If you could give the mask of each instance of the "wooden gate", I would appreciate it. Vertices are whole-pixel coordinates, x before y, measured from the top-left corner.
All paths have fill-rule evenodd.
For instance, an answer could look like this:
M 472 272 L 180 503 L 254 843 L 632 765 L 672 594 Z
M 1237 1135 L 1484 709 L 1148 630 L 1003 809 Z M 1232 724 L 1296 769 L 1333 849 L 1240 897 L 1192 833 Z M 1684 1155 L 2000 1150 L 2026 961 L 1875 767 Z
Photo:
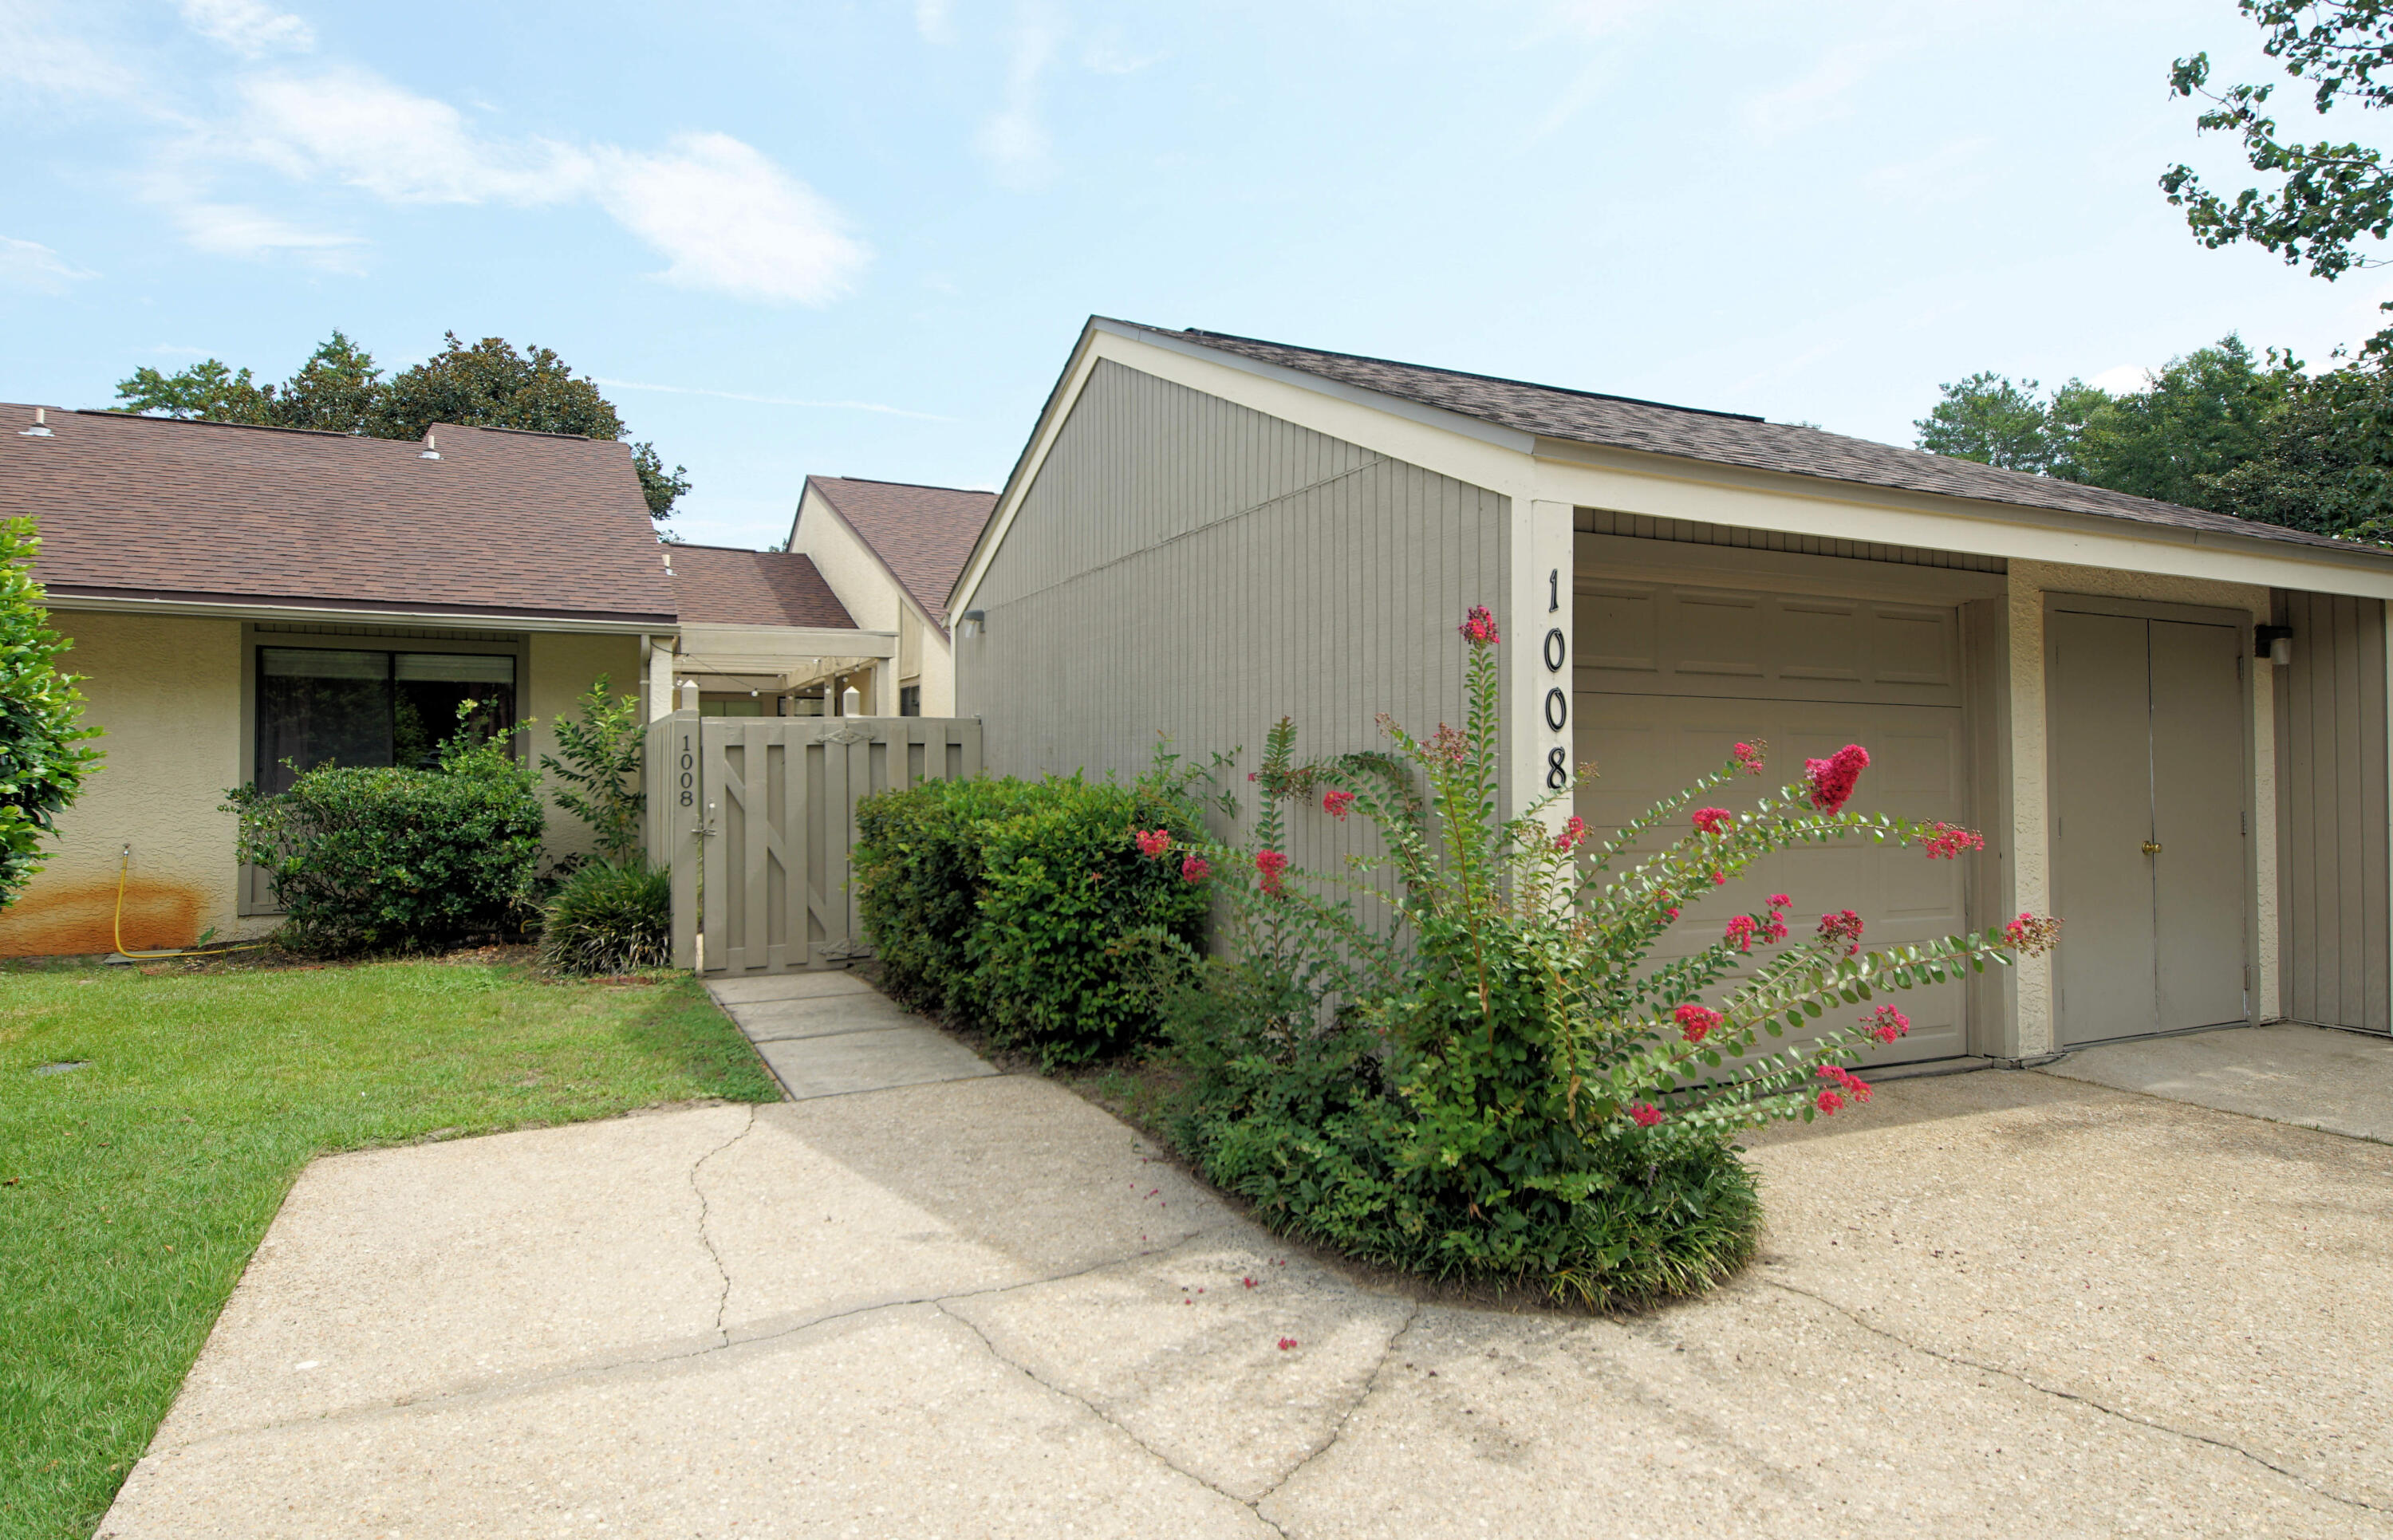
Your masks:
M 848 855 L 856 840 L 855 804 L 870 793 L 980 773 L 982 738 L 978 719 L 703 717 L 683 711 L 649 724 L 647 759 L 650 857 L 672 870 L 674 922 L 673 962 L 715 978 L 841 964 L 870 952 L 859 933 Z

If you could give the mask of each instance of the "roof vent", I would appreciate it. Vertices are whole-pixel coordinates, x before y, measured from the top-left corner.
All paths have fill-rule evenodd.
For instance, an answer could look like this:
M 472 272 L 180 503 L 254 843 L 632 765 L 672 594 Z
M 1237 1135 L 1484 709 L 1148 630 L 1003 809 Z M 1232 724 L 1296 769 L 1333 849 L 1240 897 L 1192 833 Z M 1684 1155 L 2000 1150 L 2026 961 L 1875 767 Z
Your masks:
M 427 431 L 424 443 L 425 447 L 420 455 L 421 459 L 437 461 L 442 458 L 437 450 L 437 438 L 434 433 Z
M 33 426 L 25 430 L 21 430 L 20 436 L 26 437 L 55 437 L 53 431 L 46 424 L 46 409 L 37 406 L 34 410 L 34 421 Z

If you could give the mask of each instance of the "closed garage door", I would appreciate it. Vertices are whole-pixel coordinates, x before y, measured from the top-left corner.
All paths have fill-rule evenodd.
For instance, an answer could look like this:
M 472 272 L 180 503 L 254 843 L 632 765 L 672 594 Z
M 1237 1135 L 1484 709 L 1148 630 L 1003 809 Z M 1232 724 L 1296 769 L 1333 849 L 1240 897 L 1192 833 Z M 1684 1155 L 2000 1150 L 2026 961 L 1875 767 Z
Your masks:
M 1954 607 L 1581 576 L 1576 589 L 1576 753 L 1600 772 L 1577 795 L 1580 815 L 1607 833 L 1726 760 L 1735 741 L 1767 740 L 1771 788 L 1799 777 L 1802 762 L 1859 742 L 1873 755 L 1853 809 L 1966 823 L 1959 621 Z M 1929 860 L 1919 850 L 1845 841 L 1778 854 L 1688 911 L 1675 936 L 1685 951 L 1717 937 L 1729 916 L 1761 908 L 1769 893 L 1788 893 L 1805 927 L 1824 912 L 1851 908 L 1864 917 L 1868 943 L 1900 945 L 1967 929 L 1961 863 Z M 1908 1038 L 1873 1052 L 1865 1062 L 1890 1064 L 1959 1055 L 1967 1051 L 1964 988 L 1956 982 L 1896 997 L 1914 1024 Z M 1750 805 L 1755 782 L 1722 789 L 1721 804 Z M 1689 832 L 1684 821 L 1656 836 L 1663 842 Z

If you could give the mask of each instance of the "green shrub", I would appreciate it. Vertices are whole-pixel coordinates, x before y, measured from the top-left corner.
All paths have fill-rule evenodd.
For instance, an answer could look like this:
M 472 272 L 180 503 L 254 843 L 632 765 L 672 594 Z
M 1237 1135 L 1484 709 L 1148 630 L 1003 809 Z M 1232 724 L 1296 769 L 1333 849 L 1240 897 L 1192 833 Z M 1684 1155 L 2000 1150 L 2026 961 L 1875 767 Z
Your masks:
M 1201 835 L 1201 822 L 1181 779 L 1165 772 L 1127 786 L 1069 778 L 935 781 L 858 803 L 859 842 L 852 855 L 860 916 L 884 969 L 883 985 L 900 999 L 987 1026 L 996 1040 L 1036 1051 L 1050 1067 L 1115 1053 L 1154 1035 L 1161 1003 L 1144 961 L 1158 939 L 1183 956 L 1199 944 L 1210 901 L 1207 883 L 1183 875 L 1182 864 L 1142 854 L 1136 834 L 1159 830 L 1183 844 Z
M 1498 818 L 1499 672 L 1494 619 L 1476 608 L 1466 622 L 1470 720 L 1420 740 L 1382 718 L 1395 750 L 1298 765 L 1290 724 L 1275 728 L 1256 781 L 1265 799 L 1253 848 L 1209 847 L 1232 921 L 1230 951 L 1173 993 L 1169 1034 L 1189 1073 L 1170 1132 L 1212 1181 L 1254 1201 L 1265 1220 L 1370 1260 L 1445 1277 L 1524 1286 L 1589 1305 L 1630 1304 L 1701 1290 L 1743 1264 L 1755 1247 L 1760 1207 L 1732 1136 L 1766 1121 L 1830 1115 L 1870 1095 L 1845 1062 L 1910 1025 L 1892 1005 L 1863 1002 L 2052 945 L 2057 922 L 2023 915 L 2009 927 L 1888 949 L 1863 949 L 1862 918 L 1848 910 L 1793 938 L 1781 894 L 1691 955 L 1656 964 L 1653 950 L 1688 907 L 1772 852 L 1843 840 L 1915 845 L 1929 858 L 1955 858 L 1981 842 L 1966 829 L 1844 810 L 1869 755 L 1852 745 L 1742 811 L 1689 804 L 1762 765 L 1759 748 L 1739 743 L 1731 763 L 1601 842 L 1579 818 L 1546 821 L 1569 784 L 1510 819 Z M 1388 855 L 1346 879 L 1298 872 L 1285 855 L 1288 811 L 1310 803 L 1330 818 L 1359 815 L 1375 824 Z M 1348 891 L 1368 886 L 1393 900 L 1398 926 L 1366 927 Z M 1693 827 L 1642 856 L 1640 843 L 1682 815 Z M 1762 1039 L 1821 1027 L 1778 1050 Z M 1862 1009 L 1838 1025 L 1824 1019 L 1838 1007 Z
M 81 724 L 82 700 L 73 677 L 58 672 L 57 659 L 71 645 L 48 626 L 43 591 L 30 571 L 40 544 L 31 518 L 0 518 L 0 907 L 10 902 L 41 868 L 39 842 L 56 834 L 55 816 L 76 798 L 83 779 L 101 759 L 98 751 L 81 745 L 98 732 Z
M 287 918 L 282 936 L 294 946 L 327 952 L 419 950 L 451 946 L 472 936 L 517 933 L 530 916 L 527 895 L 541 849 L 543 818 L 535 774 L 517 761 L 505 734 L 476 744 L 458 737 L 444 747 L 438 769 L 324 766 L 303 774 L 285 793 L 265 796 L 253 784 L 229 793 L 229 807 L 240 816 L 240 857 L 263 868 Z
M 558 719 L 554 725 L 560 754 L 541 756 L 541 768 L 562 783 L 553 792 L 556 804 L 589 825 L 600 860 L 621 864 L 633 861 L 643 843 L 645 798 L 642 783 L 645 733 L 638 696 L 611 694 L 609 676 L 602 672 L 579 701 L 580 719 Z
M 585 864 L 566 878 L 544 909 L 541 946 L 543 962 L 557 972 L 578 973 L 621 973 L 667 966 L 671 957 L 671 873 L 636 860 L 619 864 L 601 861 Z

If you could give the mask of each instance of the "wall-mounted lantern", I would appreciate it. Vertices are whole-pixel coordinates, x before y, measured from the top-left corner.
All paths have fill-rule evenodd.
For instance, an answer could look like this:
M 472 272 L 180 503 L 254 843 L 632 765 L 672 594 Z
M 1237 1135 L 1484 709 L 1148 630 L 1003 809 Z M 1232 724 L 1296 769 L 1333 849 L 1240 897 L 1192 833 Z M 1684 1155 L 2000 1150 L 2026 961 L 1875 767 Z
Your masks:
M 960 633 L 963 639 L 969 640 L 980 638 L 986 632 L 986 612 L 980 608 L 964 611 L 961 618 Z
M 2292 627 L 2258 624 L 2255 629 L 2255 657 L 2266 659 L 2278 668 L 2289 666 L 2292 660 Z

